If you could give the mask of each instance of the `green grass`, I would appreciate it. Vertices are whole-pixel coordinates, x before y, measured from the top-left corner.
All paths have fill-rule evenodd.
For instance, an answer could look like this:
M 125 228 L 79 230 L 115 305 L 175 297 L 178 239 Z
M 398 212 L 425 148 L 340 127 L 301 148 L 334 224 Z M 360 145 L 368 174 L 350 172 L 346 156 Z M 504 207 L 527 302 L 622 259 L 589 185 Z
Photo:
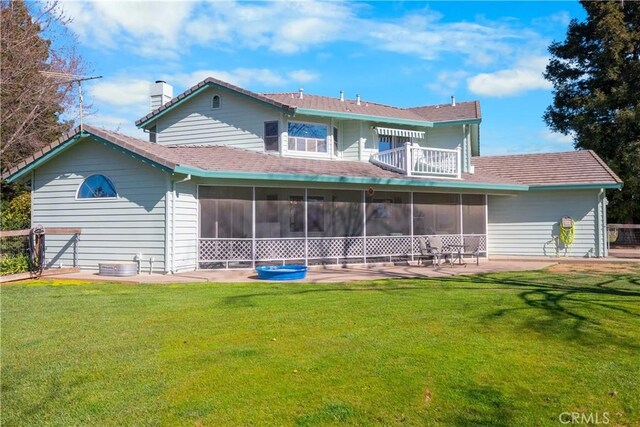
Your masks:
M 153 285 L 38 281 L 2 287 L 2 425 L 294 425 L 417 425 L 470 426 L 561 425 L 558 418 L 561 412 L 608 413 L 611 425 L 639 425 L 640 412 L 640 267 L 623 274 L 558 274 L 546 271 L 473 276 L 439 280 L 393 280 L 336 284 L 201 284 Z

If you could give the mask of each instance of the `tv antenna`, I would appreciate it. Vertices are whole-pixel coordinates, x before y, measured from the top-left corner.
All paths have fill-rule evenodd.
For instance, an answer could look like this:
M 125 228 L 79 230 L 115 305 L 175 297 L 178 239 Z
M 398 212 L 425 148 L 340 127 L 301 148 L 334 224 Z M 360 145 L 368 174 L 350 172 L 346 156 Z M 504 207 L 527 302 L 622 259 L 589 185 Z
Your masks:
M 90 80 L 99 79 L 104 76 L 95 76 L 85 77 L 76 75 L 57 72 L 45 71 L 40 71 L 45 77 L 52 78 L 60 79 L 62 83 L 78 83 L 79 105 L 79 110 L 80 132 L 84 131 L 83 130 L 83 103 L 82 82 Z

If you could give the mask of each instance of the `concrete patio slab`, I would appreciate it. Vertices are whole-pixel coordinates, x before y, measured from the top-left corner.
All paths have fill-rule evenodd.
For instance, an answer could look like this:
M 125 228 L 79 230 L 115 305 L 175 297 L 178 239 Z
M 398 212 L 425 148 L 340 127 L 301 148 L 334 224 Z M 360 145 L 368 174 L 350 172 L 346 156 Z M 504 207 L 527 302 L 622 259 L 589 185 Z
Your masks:
M 427 278 L 449 277 L 459 275 L 467 275 L 483 273 L 536 270 L 554 265 L 557 262 L 548 260 L 538 261 L 481 261 L 480 266 L 470 262 L 465 265 L 443 266 L 435 269 L 431 266 L 419 266 L 414 264 L 398 265 L 355 265 L 344 268 L 339 266 L 311 267 L 305 279 L 293 282 L 320 283 L 333 283 L 351 281 L 388 279 Z M 60 279 L 87 280 L 92 281 L 115 281 L 129 283 L 157 283 L 220 282 L 254 282 L 261 281 L 254 270 L 241 269 L 243 270 L 202 270 L 171 275 L 150 274 L 143 274 L 131 277 L 117 277 L 101 276 L 93 272 L 83 272 L 50 276 Z

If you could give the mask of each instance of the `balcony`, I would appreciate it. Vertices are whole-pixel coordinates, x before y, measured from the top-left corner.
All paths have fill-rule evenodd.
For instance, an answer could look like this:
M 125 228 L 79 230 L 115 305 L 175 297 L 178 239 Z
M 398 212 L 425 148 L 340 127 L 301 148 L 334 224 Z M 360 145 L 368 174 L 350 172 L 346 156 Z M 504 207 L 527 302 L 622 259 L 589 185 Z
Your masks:
M 420 147 L 409 143 L 403 146 L 388 150 L 372 154 L 370 158 L 370 162 L 383 168 L 395 171 L 408 176 L 427 176 L 434 177 L 455 178 L 460 179 L 462 170 L 462 159 L 460 146 L 456 149 L 440 149 Z

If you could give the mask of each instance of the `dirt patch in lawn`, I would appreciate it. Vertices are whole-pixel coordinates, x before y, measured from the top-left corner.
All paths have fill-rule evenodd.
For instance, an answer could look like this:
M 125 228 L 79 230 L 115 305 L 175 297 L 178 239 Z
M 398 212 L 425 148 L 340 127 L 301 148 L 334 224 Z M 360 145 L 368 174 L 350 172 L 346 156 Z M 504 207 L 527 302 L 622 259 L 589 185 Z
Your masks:
M 615 263 L 596 262 L 592 263 L 560 263 L 550 267 L 548 270 L 555 273 L 579 273 L 596 274 L 600 273 L 611 274 L 640 274 L 640 262 L 620 263 L 621 262 Z

